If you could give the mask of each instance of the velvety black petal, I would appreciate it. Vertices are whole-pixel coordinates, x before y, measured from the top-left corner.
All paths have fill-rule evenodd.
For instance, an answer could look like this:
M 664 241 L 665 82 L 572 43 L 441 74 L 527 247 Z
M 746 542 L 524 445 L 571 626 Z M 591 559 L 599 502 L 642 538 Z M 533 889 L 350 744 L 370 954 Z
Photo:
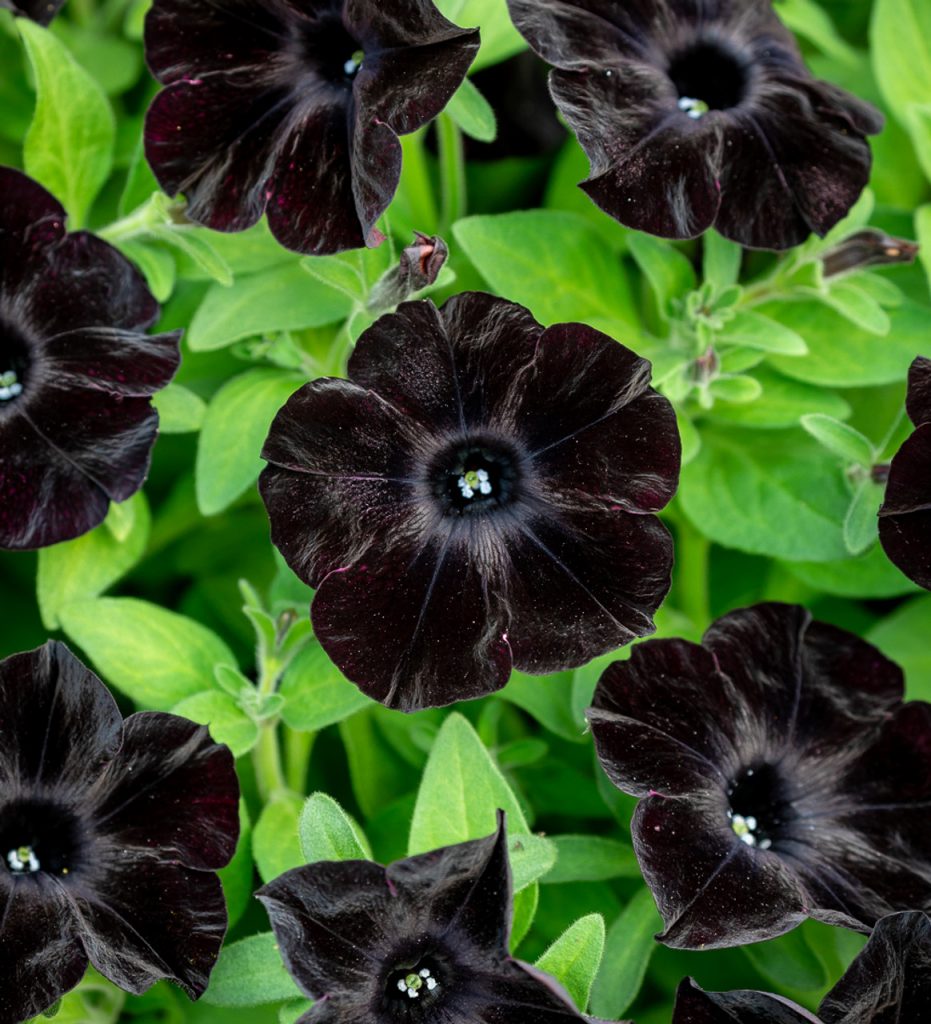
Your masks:
M 5 230 L 0 235 L 0 256 L 5 274 L 17 270 L 16 264 L 11 262 L 14 254 L 25 248 L 31 253 L 39 252 L 64 237 L 66 213 L 60 203 L 45 189 L 22 172 L 8 167 L 0 167 L 0 222 Z
M 161 979 L 174 980 L 194 999 L 204 992 L 228 927 L 223 889 L 215 873 L 183 866 L 158 849 L 128 851 L 118 844 L 99 839 L 93 848 L 94 874 L 91 881 L 80 881 L 67 891 L 81 923 L 81 939 L 91 963 L 99 972 L 125 990 L 139 994 Z
M 476 976 L 470 986 L 470 991 L 453 1009 L 451 1020 L 458 1024 L 471 1024 L 476 1021 L 485 1024 L 566 1024 L 571 1021 L 580 1024 L 586 1020 L 576 1010 L 569 997 L 550 977 L 519 961 L 505 961 L 493 972 Z
M 3 966 L 0 976 L 0 1019 L 11 1024 L 33 1018 L 50 1008 L 59 998 L 78 984 L 85 973 L 88 960 L 78 936 L 78 925 L 64 890 L 56 881 L 41 875 L 34 878 L 14 878 L 3 870 L 0 874 L 0 956 Z
M 119 754 L 108 766 L 95 789 L 94 830 L 125 851 L 153 851 L 193 869 L 219 869 L 226 865 L 234 853 L 239 831 L 238 801 L 239 791 L 232 755 L 227 747 L 213 742 L 206 729 L 176 715 L 144 711 L 125 719 L 124 742 Z
M 913 423 L 917 426 L 931 421 L 931 359 L 919 357 L 911 364 L 908 381 L 908 392 L 906 400 L 906 409 Z
M 347 567 L 361 558 L 380 537 L 389 540 L 397 532 L 406 537 L 411 515 L 416 513 L 412 497 L 413 450 L 417 442 L 411 428 L 394 409 L 379 396 L 348 381 L 333 379 L 312 382 L 295 393 L 275 418 L 262 454 L 270 464 L 262 473 L 259 486 L 271 519 L 272 539 L 296 573 L 315 588 L 329 572 Z M 359 507 L 367 509 L 364 516 L 357 515 Z
M 405 0 L 404 4 L 383 3 L 378 0 L 343 0 L 343 20 L 349 30 L 360 42 L 364 50 L 371 51 L 391 50 L 453 42 L 467 43 L 471 47 L 477 46 L 477 30 L 462 30 L 445 18 L 431 0 Z
M 0 0 L 0 6 L 11 10 L 14 14 L 26 16 L 42 25 L 48 25 L 56 15 L 64 4 L 65 0 Z
M 558 670 L 567 664 L 579 664 L 654 631 L 653 615 L 669 590 L 672 564 L 672 541 L 666 528 L 654 517 L 632 515 L 623 511 L 558 510 L 531 518 L 515 516 L 509 545 L 508 604 L 513 621 L 507 633 L 516 667 L 541 675 Z
M 842 978 L 820 1004 L 818 1015 L 825 1024 L 924 1024 L 931 1013 L 931 919 L 922 912 L 908 912 L 887 916 L 877 924 L 867 945 L 855 959 Z
M 391 545 L 370 550 L 361 562 L 327 575 L 316 594 L 311 613 L 315 634 L 330 657 L 363 692 L 389 706 L 408 711 L 480 697 L 504 687 L 511 670 L 511 650 L 508 640 L 509 617 L 501 599 L 504 556 L 493 537 L 483 562 L 472 556 L 463 536 L 391 537 Z
M 678 988 L 672 1024 L 820 1024 L 812 1013 L 780 997 L 760 992 L 744 990 L 721 993 L 703 991 L 691 978 L 682 980 Z
M 652 891 L 666 928 L 658 939 L 671 947 L 697 949 L 743 945 L 772 938 L 797 926 L 808 914 L 806 895 L 792 870 L 772 851 L 753 850 L 738 839 L 727 821 L 725 800 L 718 794 L 709 793 L 684 797 L 649 796 L 639 803 L 632 822 L 633 843 L 644 878 Z
M 0 783 L 8 793 L 21 787 L 54 787 L 60 778 L 75 786 L 93 784 L 105 764 L 115 756 L 122 740 L 122 718 L 114 700 L 100 680 L 61 643 L 50 641 L 34 651 L 14 655 L 0 662 Z
M 439 310 L 429 301 L 402 304 L 394 316 L 381 318 L 361 336 L 349 363 L 350 379 L 379 393 L 405 414 L 436 433 L 462 431 L 472 428 L 512 428 L 525 369 L 533 360 L 542 329 L 524 307 L 474 291 L 454 296 Z

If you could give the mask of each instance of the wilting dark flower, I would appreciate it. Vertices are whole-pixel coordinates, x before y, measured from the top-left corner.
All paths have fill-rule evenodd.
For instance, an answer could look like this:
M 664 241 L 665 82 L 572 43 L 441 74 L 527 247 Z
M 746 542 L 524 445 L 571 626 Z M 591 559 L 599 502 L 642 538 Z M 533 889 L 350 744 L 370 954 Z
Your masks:
M 48 25 L 64 4 L 65 0 L 0 0 L 0 9 L 5 8 L 11 10 L 14 14 L 25 16 L 43 25 Z
M 681 447 L 670 403 L 649 388 L 650 364 L 603 334 L 580 324 L 560 324 L 544 330 L 522 307 L 482 293 L 466 293 L 449 300 L 440 311 L 429 300 L 405 304 L 364 332 L 349 363 L 349 380 L 322 379 L 302 387 L 276 416 L 262 455 L 269 462 L 259 483 L 271 520 L 273 541 L 300 578 L 318 589 L 311 612 L 316 634 L 330 657 L 364 692 L 390 706 L 410 710 L 481 696 L 504 686 L 513 666 L 541 675 L 577 664 L 653 631 L 652 615 L 668 590 L 672 554 L 669 534 L 652 513 L 666 505 L 676 489 Z
M 102 522 L 112 501 L 123 501 L 139 490 L 146 476 L 159 418 L 149 398 L 168 383 L 179 365 L 178 332 L 149 337 L 142 332 L 157 319 L 159 309 L 140 275 L 116 249 L 87 232 L 65 233 L 65 210 L 47 191 L 18 171 L 0 167 L 0 548 L 36 548 L 76 537 Z
M 322 254 L 379 243 L 383 237 L 374 226 L 394 195 L 402 168 L 399 135 L 411 133 L 438 115 L 461 83 L 479 47 L 478 30 L 461 30 L 443 17 L 430 0 L 231 0 L 156 0 L 146 22 L 146 57 L 156 78 L 166 86 L 148 111 L 145 129 L 145 153 L 160 184 L 172 195 L 182 191 L 188 198 L 188 217 L 219 231 L 238 231 L 255 224 L 266 210 L 271 231 L 282 244 L 296 251 Z
M 880 539 L 888 557 L 904 574 L 924 588 L 931 589 L 931 359 L 918 357 L 910 368 L 906 406 L 907 412 L 916 429 L 900 448 L 891 463 L 884 503 L 880 510 L 879 529 Z
M 14 1024 L 41 1013 L 79 982 L 89 962 L 117 986 L 138 994 L 160 979 L 172 979 L 194 998 L 203 993 L 226 931 L 225 901 L 216 871 L 230 861 L 238 834 L 238 786 L 229 749 L 213 744 L 205 729 L 174 715 L 143 711 L 124 720 L 104 685 L 61 644 L 50 642 L 37 650 L 0 661 L 0 892 L 3 926 L 0 930 L 0 1022 Z
M 692 2 L 688 0 L 507 0 L 514 23 L 538 54 L 554 67 L 550 80 L 552 96 L 591 160 L 591 177 L 580 186 L 605 212 L 631 227 L 669 238 L 693 238 L 713 226 L 725 236 L 749 247 L 783 249 L 796 245 L 813 232 L 822 235 L 846 214 L 868 182 L 872 156 L 864 136 L 880 131 L 883 117 L 873 108 L 831 84 L 814 79 L 806 69 L 793 38 L 776 17 L 768 0 Z
M 438 236 L 429 236 L 416 231 L 414 242 L 402 251 L 398 264 L 387 271 L 373 288 L 368 303 L 368 309 L 380 312 L 395 308 L 399 304 L 435 283 L 448 258 L 449 252 L 446 242 Z
M 550 1024 L 583 1020 L 554 980 L 509 956 L 508 944 L 511 916 L 511 879 L 502 814 L 497 832 L 487 838 L 450 846 L 383 867 L 370 861 L 319 862 L 291 870 L 257 892 L 267 909 L 286 967 L 304 993 L 318 1002 L 297 1024 L 466 1024 L 478 1020 L 493 1024 Z
M 679 985 L 672 1024 L 926 1024 L 931 1018 L 931 921 L 923 912 L 905 912 L 887 916 L 878 922 L 869 941 L 838 983 L 822 1002 L 816 1015 L 782 997 L 754 991 L 705 992 L 688 978 Z
M 866 642 L 840 629 L 813 621 L 803 608 L 767 603 L 728 614 L 710 627 L 701 646 L 678 640 L 653 641 L 635 647 L 629 662 L 612 664 L 600 679 L 589 716 L 601 764 L 615 786 L 641 798 L 632 823 L 634 848 L 667 927 L 660 939 L 670 946 L 691 948 L 729 946 L 767 939 L 788 931 L 807 917 L 866 931 L 891 910 L 931 908 L 931 704 L 902 702 L 902 671 Z
M 861 270 L 870 267 L 913 262 L 919 250 L 919 246 L 914 242 L 893 237 L 877 229 L 868 228 L 854 233 L 832 248 L 822 256 L 825 277 L 831 277 L 855 270 Z

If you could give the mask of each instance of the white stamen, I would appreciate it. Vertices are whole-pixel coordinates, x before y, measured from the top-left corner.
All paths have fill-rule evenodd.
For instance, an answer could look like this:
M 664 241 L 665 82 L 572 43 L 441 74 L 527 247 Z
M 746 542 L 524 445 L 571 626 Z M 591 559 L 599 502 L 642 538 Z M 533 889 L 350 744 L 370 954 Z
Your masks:
M 464 498 L 471 499 L 474 495 L 474 491 L 471 486 L 467 482 L 465 476 L 463 476 L 458 479 L 457 484 Z
M 433 977 L 429 968 L 421 968 L 417 973 L 412 972 L 397 981 L 398 990 L 412 999 L 420 998 L 421 989 L 425 986 L 428 991 L 433 992 L 438 986 L 438 981 Z
M 707 103 L 700 99 L 689 97 L 680 97 L 677 104 L 678 108 L 687 114 L 691 119 L 699 119 L 710 109 Z
M 344 71 L 346 75 L 351 76 L 355 74 L 359 66 L 354 60 L 350 59 L 344 63 Z
M 11 870 L 18 872 L 27 871 L 32 872 L 36 872 L 40 870 L 40 863 L 36 857 L 33 849 L 29 846 L 22 846 L 18 848 L 10 851 L 7 856 L 7 861 Z
M 14 371 L 7 371 L 0 374 L 0 401 L 4 401 L 16 397 L 22 393 L 22 385 L 18 382 L 17 375 Z

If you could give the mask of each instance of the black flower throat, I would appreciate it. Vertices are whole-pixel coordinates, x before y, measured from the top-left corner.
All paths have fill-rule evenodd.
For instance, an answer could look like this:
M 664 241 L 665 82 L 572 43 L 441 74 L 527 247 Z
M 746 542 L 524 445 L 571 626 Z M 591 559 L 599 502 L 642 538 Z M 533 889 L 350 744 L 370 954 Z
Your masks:
M 0 807 L 0 857 L 6 870 L 15 876 L 33 875 L 39 872 L 64 878 L 80 868 L 85 839 L 79 820 L 67 809 L 51 801 L 29 798 L 12 801 Z

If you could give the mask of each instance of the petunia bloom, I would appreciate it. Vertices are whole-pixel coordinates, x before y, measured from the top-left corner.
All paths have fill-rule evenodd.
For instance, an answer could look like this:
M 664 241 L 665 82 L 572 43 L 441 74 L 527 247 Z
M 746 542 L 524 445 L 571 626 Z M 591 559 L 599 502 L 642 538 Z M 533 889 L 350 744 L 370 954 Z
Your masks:
M 145 480 L 158 427 L 158 413 L 151 407 L 150 397 L 169 382 L 179 365 L 179 332 L 152 336 L 143 332 L 157 320 L 159 309 L 139 273 L 115 248 L 85 231 L 66 234 L 64 209 L 46 190 L 15 169 L 0 168 L 0 548 L 37 548 L 73 538 L 102 523 L 112 501 L 121 502 L 136 492 Z
M 0 661 L 0 905 L 3 926 L 0 930 L 0 1022 L 14 1024 L 40 1014 L 80 981 L 89 963 L 117 986 L 137 995 L 162 978 L 174 980 L 194 999 L 204 991 L 228 924 L 223 893 L 215 871 L 230 861 L 238 836 L 238 786 L 230 750 L 211 741 L 205 729 L 171 714 L 144 712 L 123 719 L 107 689 L 63 644 L 51 642 L 34 651 Z
M 591 177 L 580 186 L 600 208 L 627 226 L 672 239 L 693 238 L 713 226 L 726 237 L 752 248 L 785 249 L 798 244 L 813 232 L 821 236 L 846 215 L 868 182 L 872 158 L 865 136 L 881 131 L 883 118 L 874 108 L 831 84 L 814 79 L 805 67 L 794 39 L 777 18 L 769 0 L 693 2 L 689 0 L 507 0 L 512 20 L 534 50 L 554 68 L 550 78 L 551 95 L 591 161 Z
M 641 798 L 631 824 L 636 855 L 666 925 L 660 941 L 683 948 L 732 946 L 772 938 L 797 926 L 806 916 L 866 932 L 890 911 L 931 908 L 931 704 L 903 701 L 902 671 L 865 641 L 832 626 L 813 621 L 802 607 L 766 603 L 724 616 L 709 628 L 700 646 L 680 640 L 653 641 L 635 647 L 628 662 L 612 664 L 599 680 L 589 718 L 602 768 L 619 789 Z
M 916 429 L 903 444 L 891 462 L 884 503 L 880 510 L 879 533 L 882 545 L 891 561 L 908 577 L 926 589 L 931 589 L 931 359 L 919 357 L 913 363 L 910 370 L 906 403 L 907 412 Z
M 16 15 L 24 16 L 43 25 L 48 25 L 56 15 L 64 4 L 65 0 L 0 0 L 0 8 L 5 8 L 12 11 Z
M 672 1024 L 926 1024 L 931 1017 L 931 920 L 924 912 L 904 912 L 887 916 L 878 922 L 868 942 L 840 980 L 822 1001 L 816 1015 L 782 997 L 754 991 L 705 992 L 688 978 L 679 985 Z
M 260 889 L 257 895 L 267 909 L 285 965 L 301 990 L 316 1002 L 297 1024 L 469 1024 L 478 1020 L 493 1024 L 563 1024 L 584 1021 L 554 980 L 509 956 L 508 945 L 512 905 L 512 885 L 502 814 L 497 832 L 486 838 L 446 847 L 383 867 L 370 861 L 319 862 L 291 870 Z
M 145 24 L 146 56 L 153 74 L 166 87 L 155 99 L 145 119 L 145 153 L 157 179 L 169 194 L 185 193 L 188 218 L 220 231 L 240 231 L 257 222 L 266 210 L 271 231 L 284 246 L 300 252 L 322 254 L 379 243 L 383 237 L 374 226 L 396 192 L 401 170 L 400 135 L 411 133 L 438 116 L 461 83 L 479 48 L 478 30 L 462 30 L 444 18 L 430 0 L 229 0 L 156 0 Z
M 523 307 L 482 293 L 464 293 L 438 309 L 429 301 L 405 303 L 364 332 L 349 362 L 349 379 L 317 379 L 300 389 L 277 415 L 266 443 L 260 489 L 269 512 L 273 541 L 300 578 L 318 588 L 311 611 L 316 635 L 331 658 L 364 692 L 390 706 L 409 711 L 481 696 L 504 686 L 513 666 L 540 675 L 585 662 L 653 631 L 652 616 L 669 588 L 672 550 L 669 534 L 653 513 L 668 503 L 677 486 L 681 446 L 671 404 L 649 387 L 650 364 L 610 338 L 582 324 L 560 324 L 544 330 Z

